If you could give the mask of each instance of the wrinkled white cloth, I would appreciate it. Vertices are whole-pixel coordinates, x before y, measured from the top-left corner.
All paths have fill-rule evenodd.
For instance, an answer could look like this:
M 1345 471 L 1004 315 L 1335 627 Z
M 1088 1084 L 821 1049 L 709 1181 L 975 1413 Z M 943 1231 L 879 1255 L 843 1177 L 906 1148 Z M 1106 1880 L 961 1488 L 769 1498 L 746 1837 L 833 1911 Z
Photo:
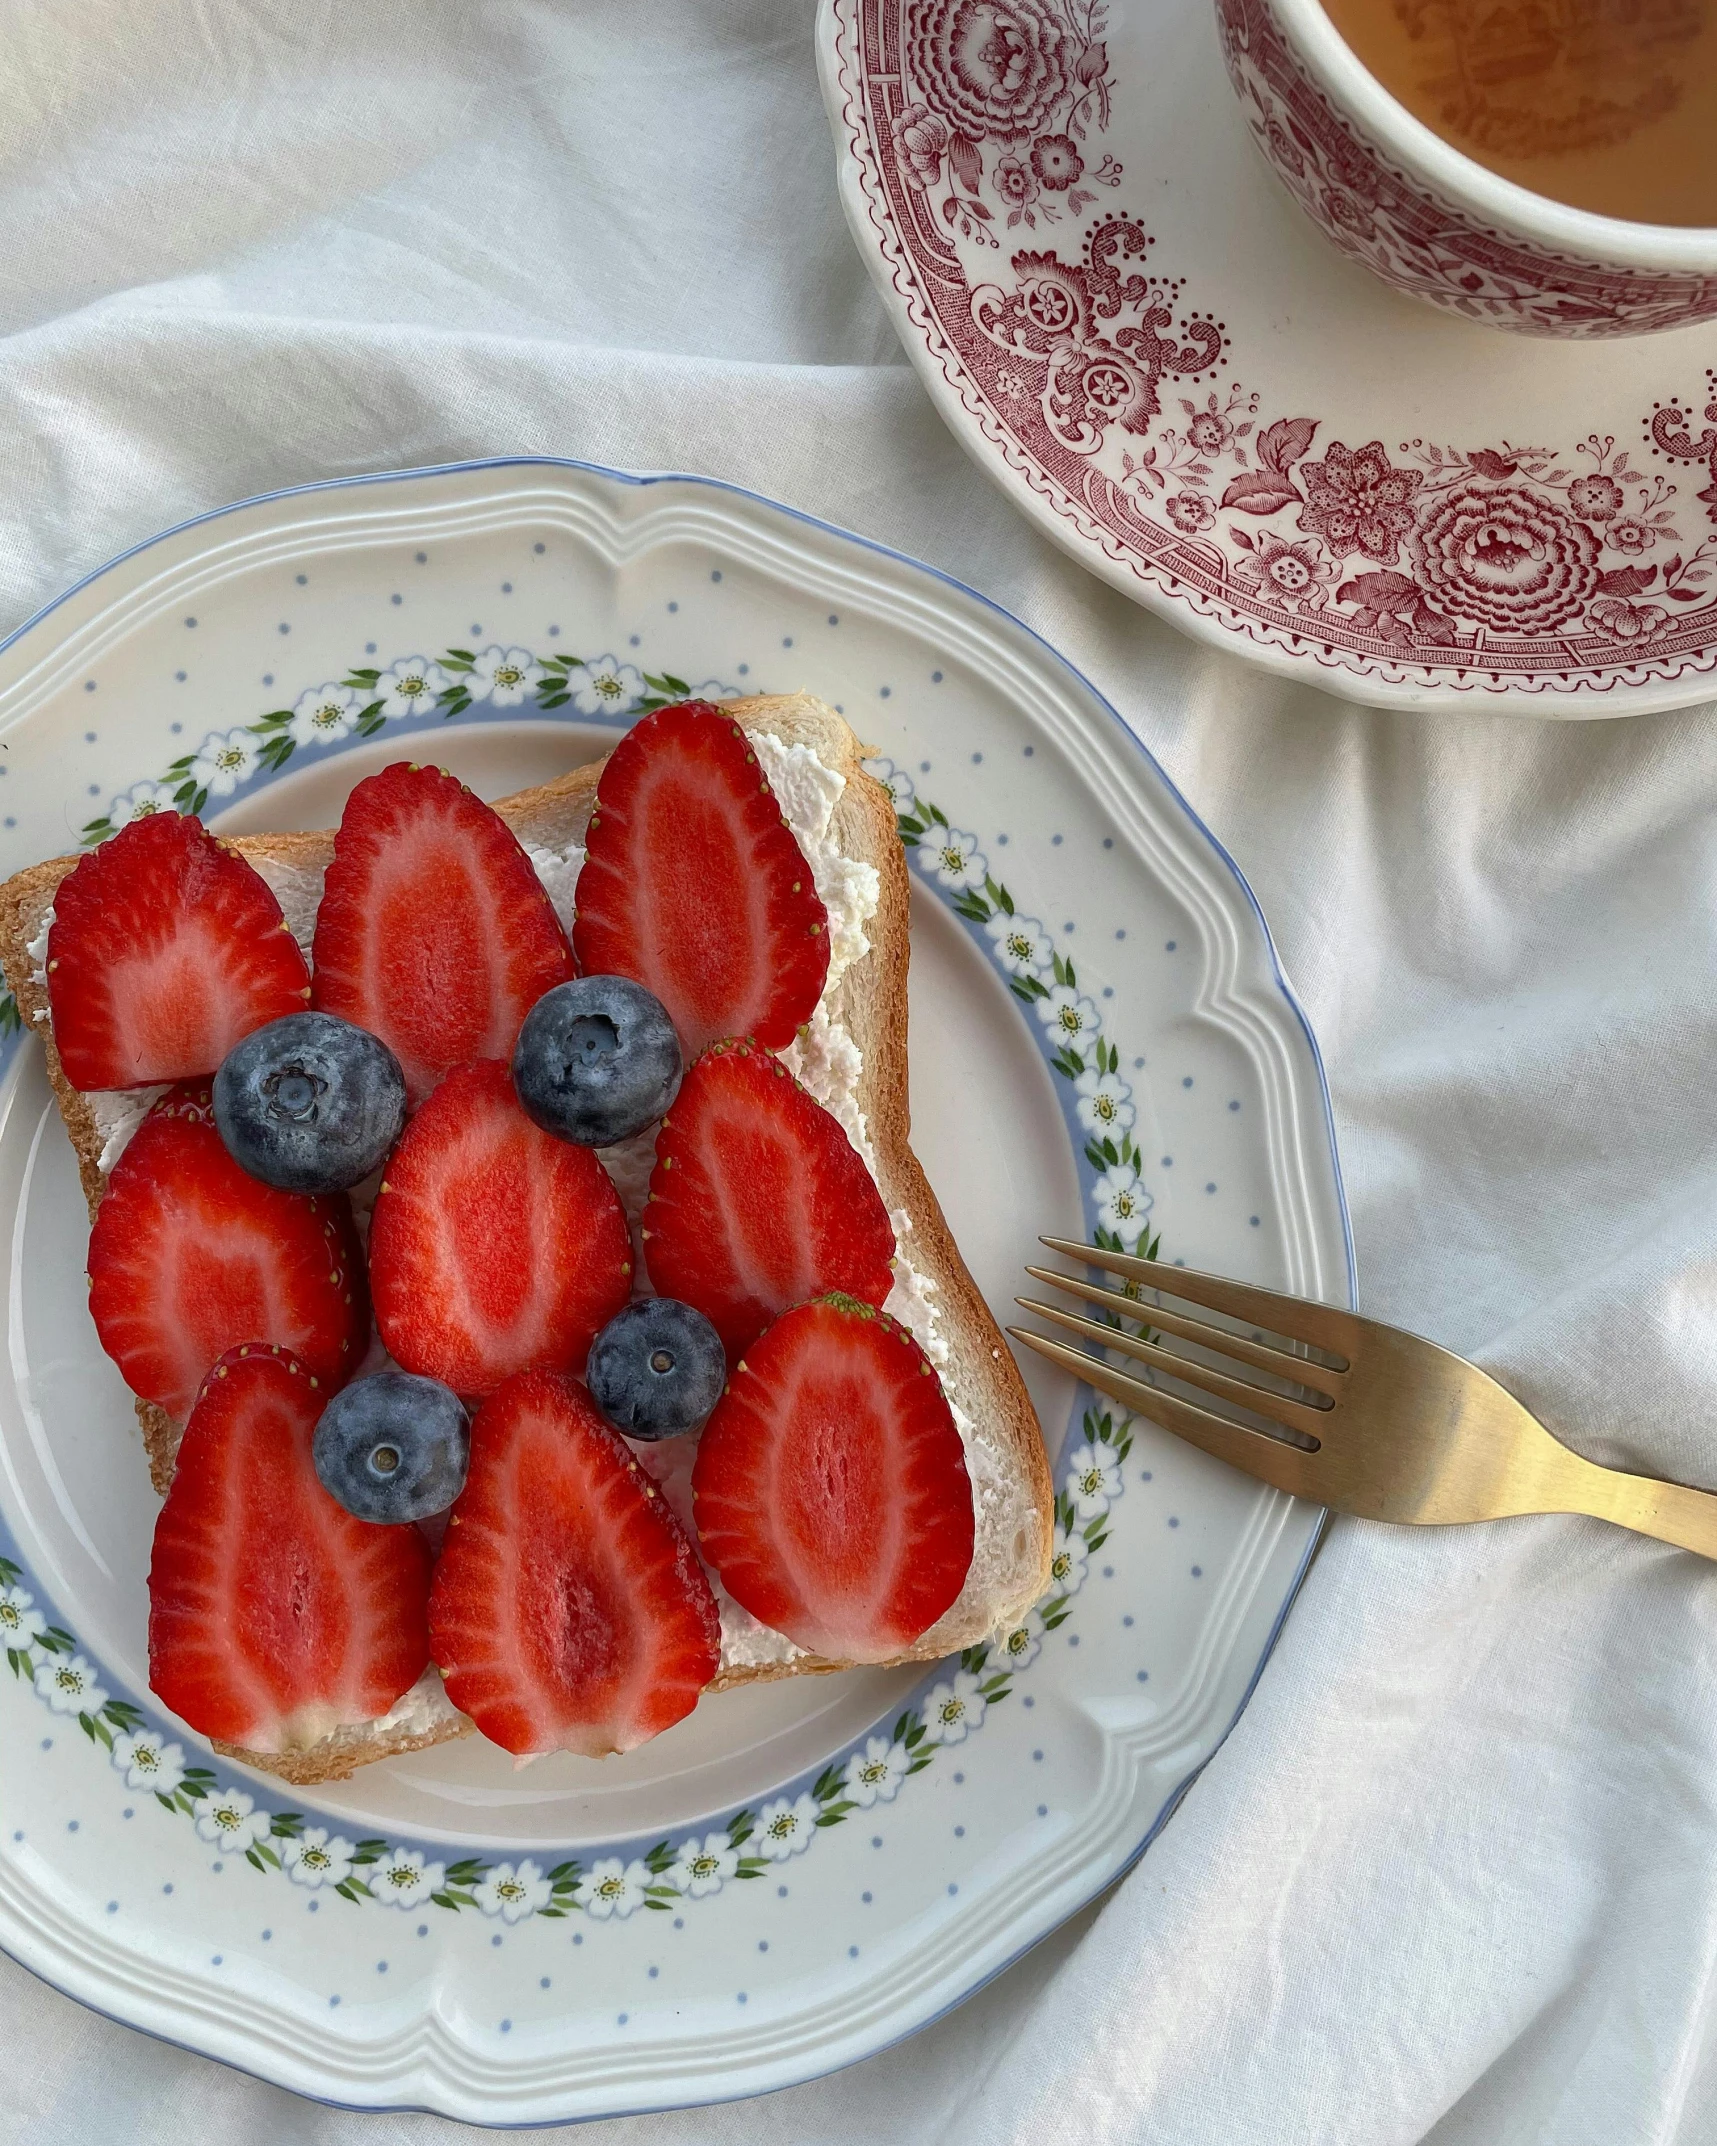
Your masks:
M 1483 1361 L 1591 1457 L 1717 1485 L 1717 919 L 1717 734 L 1709 711 L 1573 726 L 1484 712 L 1382 716 L 1280 683 L 1178 637 L 1032 535 L 941 428 L 900 354 L 839 216 L 804 0 L 12 0 L 0 29 L 0 627 L 136 538 L 233 497 L 324 475 L 526 450 L 720 474 L 872 534 L 974 582 L 1050 637 L 1115 701 L 1242 863 L 1327 1053 L 1366 1306 Z M 616 2122 L 593 2135 L 629 2146 L 880 2140 L 948 2146 L 1376 2146 L 1707 2141 L 1717 2132 L 1717 2071 L 1706 2049 L 1717 1944 L 1717 1569 L 1589 1522 L 1543 1520 L 1419 1535 L 1337 1523 L 1246 1715 L 1139 1868 L 1107 1900 L 938 2027 L 846 2074 L 738 2107 Z M 325 2110 L 91 2016 L 0 1961 L 1 2139 L 36 2146 L 451 2142 L 454 2125 Z

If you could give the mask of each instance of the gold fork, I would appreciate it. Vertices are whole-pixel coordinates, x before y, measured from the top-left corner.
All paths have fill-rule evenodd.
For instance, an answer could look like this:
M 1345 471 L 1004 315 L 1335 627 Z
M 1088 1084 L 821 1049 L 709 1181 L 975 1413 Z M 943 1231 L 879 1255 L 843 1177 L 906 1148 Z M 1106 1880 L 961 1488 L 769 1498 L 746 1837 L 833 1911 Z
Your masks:
M 1222 1461 L 1290 1494 L 1375 1521 L 1444 1526 L 1527 1514 L 1572 1513 L 1594 1516 L 1717 1560 L 1717 1494 L 1597 1466 L 1564 1446 L 1489 1374 L 1427 1340 L 1344 1310 L 1065 1239 L 1039 1240 L 1058 1255 L 1121 1278 L 1124 1291 L 1039 1266 L 1026 1267 L 1033 1278 L 1101 1310 L 1095 1318 L 1022 1296 L 1021 1307 L 1095 1347 L 1135 1360 L 1155 1375 L 1209 1394 L 1261 1421 L 1255 1428 L 1123 1371 L 1083 1348 L 1016 1326 L 1007 1330 L 1021 1343 Z M 1140 1298 L 1143 1288 L 1246 1324 L 1248 1336 Z M 1252 1371 L 1246 1378 L 1170 1348 L 1158 1336 L 1170 1336 Z M 1279 1335 L 1281 1347 L 1251 1334 Z

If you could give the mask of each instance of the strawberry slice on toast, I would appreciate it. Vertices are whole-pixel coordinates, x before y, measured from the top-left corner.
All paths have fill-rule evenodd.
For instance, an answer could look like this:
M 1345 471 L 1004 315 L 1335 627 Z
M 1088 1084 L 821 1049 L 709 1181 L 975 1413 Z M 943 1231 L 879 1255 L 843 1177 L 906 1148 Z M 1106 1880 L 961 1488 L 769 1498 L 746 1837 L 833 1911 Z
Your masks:
M 574 975 L 572 954 L 560 921 L 520 842 L 500 816 L 462 783 L 438 768 L 397 763 L 358 783 L 348 799 L 326 874 L 313 945 L 314 1006 L 379 1035 L 399 1057 L 414 1108 L 451 1067 L 481 1058 L 509 1058 L 525 1015 L 544 992 Z
M 451 1072 L 413 1118 L 387 1164 L 369 1232 L 370 1279 L 381 1338 L 401 1368 L 438 1379 L 465 1397 L 488 1394 L 516 1371 L 581 1368 L 593 1338 L 631 1295 L 632 1247 L 624 1210 L 612 1181 L 593 1151 L 556 1139 L 537 1126 L 519 1105 L 508 1065 L 491 1060 Z
M 120 1156 L 98 1211 L 89 1243 L 90 1308 L 102 1346 L 134 1392 L 182 1422 L 215 1361 L 238 1343 L 279 1344 L 319 1381 L 322 1398 L 345 1381 L 365 1353 L 371 1328 L 363 1257 L 345 1194 L 309 1196 L 278 1191 L 249 1176 L 230 1156 L 214 1124 L 207 1083 L 177 1087 L 154 1106 Z
M 310 993 L 310 975 L 273 892 L 251 864 L 208 834 L 196 817 L 162 813 L 137 818 L 79 861 L 55 890 L 46 966 L 53 1036 L 67 1080 L 80 1091 L 112 1090 L 212 1076 L 236 1042 L 271 1020 L 303 1010 Z
M 452 1701 L 492 1740 L 520 1757 L 562 1748 L 593 1757 L 631 1749 L 689 1714 L 720 1664 L 720 1615 L 689 1539 L 617 1433 L 604 1423 L 581 1384 L 563 1375 L 533 1371 L 512 1378 L 487 1400 L 473 1421 L 467 1483 L 453 1510 L 430 1601 L 431 1650 Z
M 880 1306 L 891 1291 L 894 1231 L 875 1182 L 839 1122 L 809 1095 L 772 1054 L 747 1041 L 725 1041 L 708 1048 L 691 1067 L 658 1134 L 643 1231 L 645 1261 L 655 1290 L 691 1304 L 714 1323 L 732 1359 L 781 1312 L 831 1290 Z
M 711 704 L 694 700 L 646 715 L 618 742 L 600 777 L 578 884 L 573 941 L 583 973 L 626 975 L 652 991 L 669 1011 L 688 1057 L 718 1038 L 748 1034 L 770 1048 L 784 1048 L 819 1003 L 829 962 L 828 922 L 810 870 L 742 726 Z
M 303 1748 L 337 1728 L 379 1718 L 418 1680 L 428 1663 L 429 1552 L 416 1527 L 378 1525 L 354 1518 L 324 1489 L 314 1470 L 311 1437 L 327 1393 L 299 1362 L 287 1352 L 248 1343 L 222 1356 L 204 1385 L 185 1430 L 171 1487 L 157 1520 L 150 1571 L 150 1687 L 190 1728 L 260 1754 Z
M 693 1471 L 696 1528 L 703 1553 L 733 1598 L 758 1619 L 814 1653 L 835 1661 L 883 1662 L 913 1645 L 957 1599 L 972 1562 L 975 1534 L 973 1494 L 958 1430 L 935 1370 L 906 1329 L 852 1298 L 833 1294 L 785 1313 L 751 1346 L 702 1432 Z

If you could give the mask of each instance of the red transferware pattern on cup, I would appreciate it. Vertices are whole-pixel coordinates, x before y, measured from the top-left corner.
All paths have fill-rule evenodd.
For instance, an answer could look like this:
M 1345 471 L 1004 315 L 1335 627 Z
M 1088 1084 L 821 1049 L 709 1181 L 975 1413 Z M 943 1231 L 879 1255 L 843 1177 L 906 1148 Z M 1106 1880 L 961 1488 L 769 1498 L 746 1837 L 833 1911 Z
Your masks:
M 1467 212 L 1400 168 L 1332 104 L 1284 35 L 1275 0 L 1216 0 L 1223 55 L 1258 147 L 1305 212 L 1344 253 L 1403 292 L 1488 324 L 1557 337 L 1629 336 L 1688 325 L 1717 316 L 1717 278 L 1588 261 L 1545 249 L 1522 234 L 1476 222 Z

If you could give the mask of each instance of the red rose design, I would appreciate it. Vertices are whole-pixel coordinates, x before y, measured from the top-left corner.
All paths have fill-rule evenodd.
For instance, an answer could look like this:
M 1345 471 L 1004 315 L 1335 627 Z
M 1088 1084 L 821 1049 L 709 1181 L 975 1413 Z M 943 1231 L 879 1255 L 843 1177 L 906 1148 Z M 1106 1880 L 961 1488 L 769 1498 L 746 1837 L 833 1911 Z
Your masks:
M 1289 610 L 1308 611 L 1324 607 L 1329 583 L 1338 571 L 1316 542 L 1308 539 L 1295 543 L 1264 531 L 1251 552 L 1234 562 L 1232 571 L 1236 581 L 1249 584 L 1259 595 Z
M 1619 513 L 1624 502 L 1623 490 L 1609 475 L 1593 474 L 1576 478 L 1568 487 L 1569 502 L 1575 512 L 1587 520 L 1599 523 L 1610 521 Z
M 1049 0 L 931 0 L 912 14 L 908 40 L 908 65 L 927 99 L 965 133 L 979 140 L 1022 141 L 1038 133 L 1069 95 L 1069 39 Z
M 1032 168 L 1045 187 L 1053 191 L 1065 191 L 1080 177 L 1084 169 L 1083 160 L 1071 138 L 1065 135 L 1050 135 L 1042 138 L 1034 144 L 1031 153 Z
M 1305 167 L 1303 158 L 1281 121 L 1273 113 L 1268 120 L 1266 130 L 1270 153 L 1273 159 L 1295 176 L 1303 176 Z
M 945 121 L 920 102 L 905 107 L 893 121 L 892 132 L 902 161 L 903 175 L 909 184 L 921 187 L 931 187 L 939 180 L 951 133 Z
M 1216 507 L 1208 497 L 1196 492 L 1184 491 L 1165 501 L 1165 510 L 1172 523 L 1185 534 L 1197 534 L 1212 527 L 1216 518 Z
M 1408 543 L 1425 592 L 1446 609 L 1515 635 L 1547 632 L 1571 619 L 1597 588 L 1597 543 L 1591 531 L 1552 501 L 1515 486 L 1487 488 L 1465 483 L 1436 499 Z
M 1232 425 L 1222 416 L 1213 411 L 1207 410 L 1195 415 L 1187 424 L 1187 437 L 1201 453 L 1212 455 L 1220 453 L 1228 444 L 1232 436 Z
M 1008 155 L 998 159 L 992 175 L 997 192 L 1011 208 L 1024 208 L 1037 198 L 1038 185 L 1031 168 L 1016 156 Z
M 1340 558 L 1357 550 L 1378 561 L 1393 561 L 1412 522 L 1412 501 L 1423 482 L 1422 472 L 1399 469 L 1390 463 L 1380 441 L 1374 441 L 1355 451 L 1336 441 L 1327 448 L 1322 461 L 1301 463 L 1299 473 L 1306 490 L 1306 504 L 1297 518 L 1300 530 L 1323 537 Z
M 1321 202 L 1326 215 L 1333 224 L 1360 237 L 1371 237 L 1375 230 L 1374 220 L 1367 206 L 1355 196 L 1337 187 L 1329 186 L 1322 189 Z
M 1587 613 L 1587 624 L 1613 638 L 1626 641 L 1650 638 L 1669 622 L 1669 614 L 1659 605 L 1637 604 L 1618 597 L 1600 597 L 1592 603 Z
M 1638 555 L 1652 547 L 1656 540 L 1655 532 L 1645 524 L 1633 518 L 1624 518 L 1611 523 L 1606 533 L 1606 541 L 1617 549 L 1627 554 Z

